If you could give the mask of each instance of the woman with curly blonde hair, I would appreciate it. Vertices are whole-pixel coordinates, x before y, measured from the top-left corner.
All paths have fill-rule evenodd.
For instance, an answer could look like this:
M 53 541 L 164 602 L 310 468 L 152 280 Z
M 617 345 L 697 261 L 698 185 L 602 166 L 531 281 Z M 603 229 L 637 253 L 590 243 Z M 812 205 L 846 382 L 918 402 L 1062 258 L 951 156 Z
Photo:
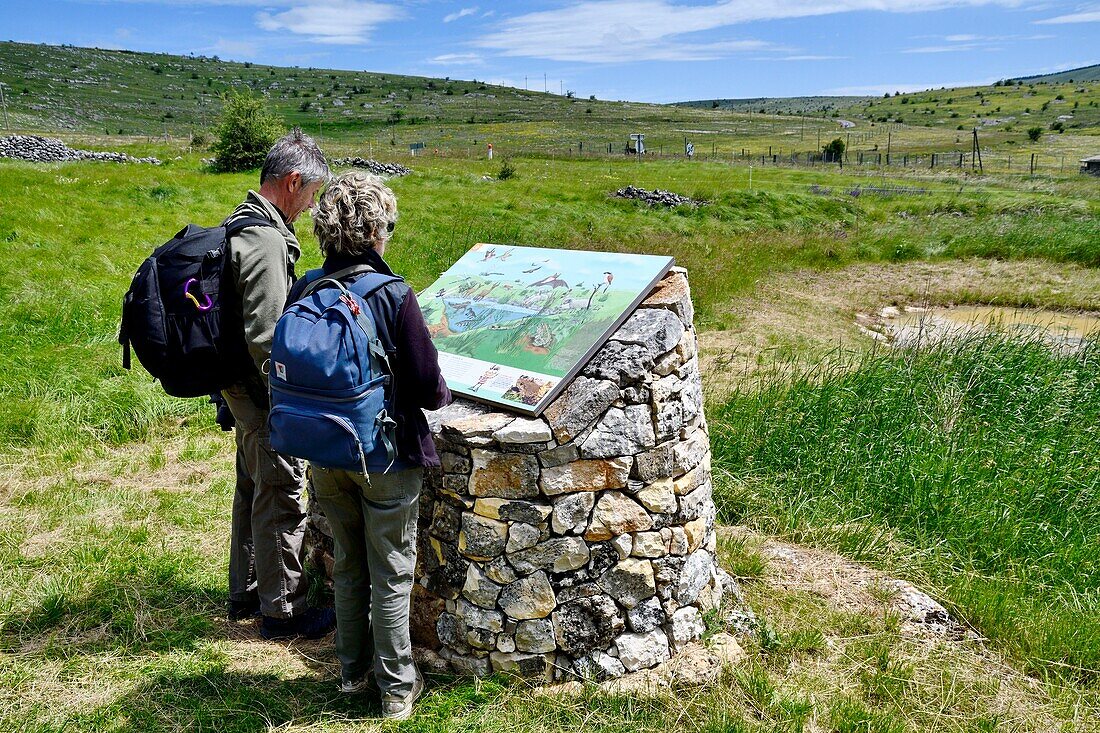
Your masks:
M 312 466 L 313 490 L 330 523 L 335 541 L 334 587 L 337 622 L 336 650 L 342 666 L 340 690 L 357 693 L 371 685 L 371 677 L 381 693 L 383 718 L 403 719 L 411 715 L 413 704 L 423 691 L 423 680 L 413 662 L 409 628 L 410 601 L 416 553 L 417 508 L 424 467 L 440 465 L 423 411 L 443 407 L 452 399 L 438 367 L 438 356 L 412 288 L 398 278 L 371 293 L 355 284 L 368 271 L 394 276 L 383 257 L 398 220 L 396 195 L 378 177 L 351 170 L 335 178 L 320 197 L 313 214 L 314 229 L 324 256 L 323 275 L 338 276 L 351 291 L 366 298 L 393 371 L 392 413 L 396 421 L 396 458 L 392 466 L 367 464 L 367 474 Z M 308 282 L 322 275 L 314 271 L 302 279 L 292 292 L 289 303 L 297 300 Z

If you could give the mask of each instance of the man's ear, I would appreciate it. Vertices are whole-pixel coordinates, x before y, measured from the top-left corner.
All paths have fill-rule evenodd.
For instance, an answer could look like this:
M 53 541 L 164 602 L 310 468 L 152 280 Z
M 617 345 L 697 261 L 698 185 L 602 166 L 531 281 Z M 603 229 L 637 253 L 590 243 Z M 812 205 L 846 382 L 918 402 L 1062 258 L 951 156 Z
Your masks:
M 296 171 L 292 171 L 286 175 L 288 192 L 295 193 L 301 189 L 302 185 L 302 178 L 300 172 Z

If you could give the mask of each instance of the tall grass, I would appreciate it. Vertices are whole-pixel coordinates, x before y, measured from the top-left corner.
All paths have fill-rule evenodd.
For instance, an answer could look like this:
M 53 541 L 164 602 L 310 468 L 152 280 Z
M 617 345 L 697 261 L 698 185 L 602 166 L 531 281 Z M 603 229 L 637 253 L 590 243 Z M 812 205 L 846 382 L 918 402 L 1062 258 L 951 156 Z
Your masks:
M 1059 356 L 1038 344 L 988 336 L 965 339 L 918 352 L 873 353 L 847 365 L 781 376 L 758 391 L 735 393 L 712 414 L 714 452 L 721 475 L 717 497 L 723 519 L 828 542 L 844 551 L 909 572 L 939 588 L 959 616 L 1022 660 L 1032 670 L 1100 681 L 1100 349 L 1095 342 L 1076 356 Z

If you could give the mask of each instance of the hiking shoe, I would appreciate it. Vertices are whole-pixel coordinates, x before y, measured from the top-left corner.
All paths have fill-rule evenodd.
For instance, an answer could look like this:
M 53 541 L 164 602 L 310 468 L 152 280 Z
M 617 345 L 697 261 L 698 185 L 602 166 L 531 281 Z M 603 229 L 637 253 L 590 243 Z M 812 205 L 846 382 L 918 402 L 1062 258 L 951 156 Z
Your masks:
M 330 608 L 310 608 L 294 617 L 282 619 L 264 615 L 261 630 L 261 635 L 264 639 L 273 640 L 300 637 L 308 639 L 318 639 L 330 632 L 336 626 L 336 619 L 334 610 Z
M 352 680 L 342 680 L 338 688 L 339 692 L 347 694 L 354 694 L 369 690 L 376 690 L 377 686 L 371 672 Z
M 261 614 L 260 604 L 258 600 L 251 600 L 243 601 L 230 599 L 228 603 L 227 610 L 227 618 L 232 621 L 237 621 L 260 616 Z
M 382 701 L 382 718 L 389 720 L 405 720 L 412 716 L 414 702 L 423 694 L 425 681 L 417 669 L 413 688 L 411 692 L 403 698 L 391 695 L 385 696 Z

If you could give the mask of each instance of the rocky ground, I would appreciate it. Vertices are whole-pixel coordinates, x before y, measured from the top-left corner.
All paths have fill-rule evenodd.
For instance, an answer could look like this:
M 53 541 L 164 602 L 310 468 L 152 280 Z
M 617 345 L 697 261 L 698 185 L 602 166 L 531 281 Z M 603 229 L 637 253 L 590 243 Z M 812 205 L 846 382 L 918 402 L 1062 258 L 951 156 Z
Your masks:
M 89 160 L 124 163 L 143 163 L 160 165 L 161 161 L 154 157 L 136 158 L 123 153 L 81 150 L 70 148 L 59 139 L 30 135 L 12 135 L 0 138 L 0 157 L 37 162 L 59 162 Z
M 611 197 L 640 200 L 651 206 L 657 205 L 669 207 L 684 206 L 682 205 L 695 206 L 703 205 L 707 202 L 698 200 L 682 195 L 659 189 L 649 190 L 629 185 L 614 192 Z

